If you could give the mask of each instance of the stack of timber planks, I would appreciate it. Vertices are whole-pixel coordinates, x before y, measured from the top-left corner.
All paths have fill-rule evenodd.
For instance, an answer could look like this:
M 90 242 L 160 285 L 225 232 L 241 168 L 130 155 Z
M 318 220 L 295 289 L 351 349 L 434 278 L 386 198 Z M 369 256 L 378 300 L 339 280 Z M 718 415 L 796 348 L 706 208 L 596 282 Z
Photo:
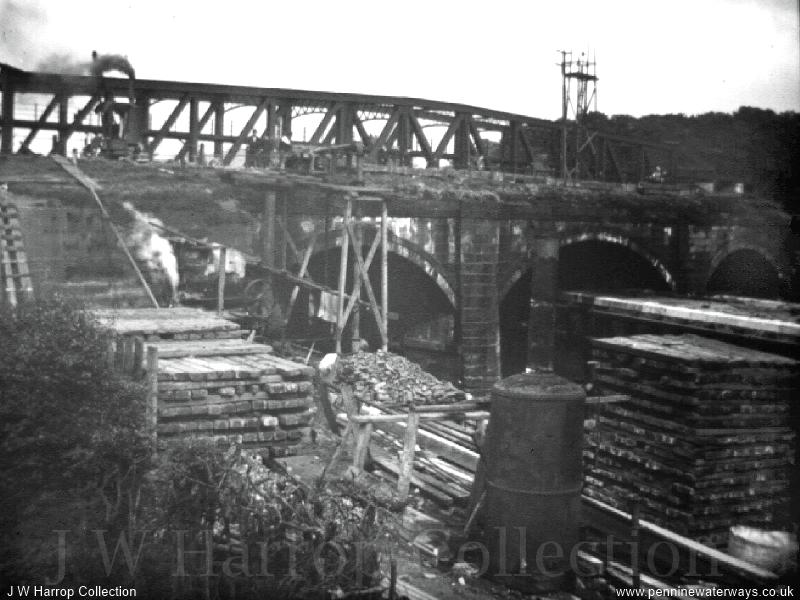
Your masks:
M 118 342 L 135 337 L 143 339 L 145 348 L 155 347 L 158 353 L 157 376 L 157 433 L 160 444 L 182 438 L 206 438 L 221 444 L 238 443 L 249 448 L 269 448 L 273 456 L 294 455 L 297 444 L 310 438 L 314 409 L 313 368 L 275 356 L 270 346 L 245 341 L 237 324 L 202 310 L 175 308 L 171 309 L 135 309 L 95 312 L 99 320 L 118 334 Z
M 146 342 L 170 340 L 181 341 L 194 340 L 241 339 L 247 332 L 241 330 L 237 324 L 207 311 L 183 307 L 158 309 L 146 308 L 135 309 L 97 309 L 91 311 L 97 321 L 103 326 L 110 328 L 119 336 L 138 336 Z
M 790 402 L 798 387 L 798 363 L 791 359 L 694 335 L 641 335 L 592 340 L 592 352 L 596 365 L 596 383 L 600 391 L 630 395 L 630 402 L 603 405 L 587 425 L 584 494 L 626 511 L 637 501 L 644 518 L 682 534 L 715 546 L 725 545 L 730 525 L 742 524 L 768 528 L 785 526 L 790 499 L 789 479 L 795 454 L 795 434 L 792 429 Z

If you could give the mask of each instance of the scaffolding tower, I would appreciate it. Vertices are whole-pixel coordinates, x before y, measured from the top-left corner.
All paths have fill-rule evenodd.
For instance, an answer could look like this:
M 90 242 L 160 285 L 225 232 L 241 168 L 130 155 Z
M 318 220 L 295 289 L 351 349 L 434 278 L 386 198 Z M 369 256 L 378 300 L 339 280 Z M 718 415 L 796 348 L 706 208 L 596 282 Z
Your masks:
M 594 133 L 589 133 L 585 121 L 589 111 L 597 111 L 597 85 L 596 62 L 595 58 L 590 59 L 583 51 L 577 59 L 573 59 L 573 52 L 560 50 L 561 60 L 560 65 L 562 77 L 562 106 L 561 173 L 565 184 L 582 176 L 580 155 L 585 149 L 593 144 Z M 571 123 L 574 130 L 570 136 Z M 574 147 L 570 142 L 571 137 L 574 141 Z

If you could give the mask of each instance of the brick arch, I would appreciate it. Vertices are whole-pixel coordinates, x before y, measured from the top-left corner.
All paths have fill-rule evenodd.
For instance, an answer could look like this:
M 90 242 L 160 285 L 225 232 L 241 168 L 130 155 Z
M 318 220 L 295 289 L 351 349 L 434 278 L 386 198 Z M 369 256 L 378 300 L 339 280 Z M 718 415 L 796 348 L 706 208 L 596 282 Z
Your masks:
M 779 279 L 785 279 L 785 266 L 777 259 L 775 255 L 762 247 L 748 243 L 738 243 L 730 247 L 726 247 L 719 250 L 714 254 L 705 281 L 706 285 L 723 261 L 735 253 L 741 251 L 752 251 L 762 256 L 768 263 L 774 267 L 778 275 Z
M 616 244 L 626 247 L 643 258 L 657 270 L 673 291 L 676 287 L 676 281 L 663 262 L 645 250 L 633 240 L 617 233 L 607 232 L 584 232 L 579 234 L 562 237 L 559 241 L 559 246 L 564 247 L 569 245 L 586 241 L 601 241 Z M 511 288 L 523 275 L 530 267 L 530 258 L 521 256 L 513 261 L 508 275 L 499 287 L 499 295 L 500 301 L 504 298 Z
M 714 275 L 725 260 L 735 254 L 742 251 L 750 251 L 760 256 L 771 266 L 775 269 L 775 273 L 777 277 L 779 286 L 784 286 L 790 276 L 789 272 L 790 267 L 768 250 L 755 244 L 743 242 L 744 243 L 737 243 L 732 246 L 723 248 L 717 251 L 712 258 L 709 268 L 705 275 L 701 289 L 705 293 L 708 288 L 708 285 Z
M 562 247 L 586 241 L 601 241 L 626 247 L 647 261 L 652 267 L 656 269 L 667 284 L 674 291 L 676 287 L 676 283 L 675 279 L 667 267 L 662 261 L 642 247 L 636 242 L 627 237 L 617 233 L 603 231 L 599 232 L 584 232 L 576 235 L 564 237 L 560 241 L 560 246 Z
M 397 236 L 392 231 L 387 232 L 388 251 L 404 258 L 419 267 L 428 275 L 447 298 L 454 310 L 456 306 L 456 299 L 455 288 L 442 265 L 437 259 L 414 243 Z M 338 236 L 330 236 L 327 245 L 318 238 L 318 243 L 312 256 L 335 249 L 340 248 L 341 232 L 341 227 L 335 227 L 332 232 L 337 232 Z M 378 251 L 373 262 L 378 259 Z M 374 229 L 366 228 L 367 231 L 371 230 L 374 234 Z

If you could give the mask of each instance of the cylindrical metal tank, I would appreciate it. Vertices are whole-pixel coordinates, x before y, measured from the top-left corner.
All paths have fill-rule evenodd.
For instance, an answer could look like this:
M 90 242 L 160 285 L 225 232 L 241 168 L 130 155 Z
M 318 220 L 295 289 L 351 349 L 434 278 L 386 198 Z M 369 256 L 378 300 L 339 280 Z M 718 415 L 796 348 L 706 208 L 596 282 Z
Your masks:
M 582 479 L 582 455 L 584 392 L 581 387 L 551 373 L 532 373 L 511 376 L 497 383 L 492 392 L 489 427 L 483 450 L 486 472 L 485 529 L 489 553 L 489 575 L 512 587 L 528 591 L 547 591 L 562 588 L 570 572 L 570 553 L 578 541 Z

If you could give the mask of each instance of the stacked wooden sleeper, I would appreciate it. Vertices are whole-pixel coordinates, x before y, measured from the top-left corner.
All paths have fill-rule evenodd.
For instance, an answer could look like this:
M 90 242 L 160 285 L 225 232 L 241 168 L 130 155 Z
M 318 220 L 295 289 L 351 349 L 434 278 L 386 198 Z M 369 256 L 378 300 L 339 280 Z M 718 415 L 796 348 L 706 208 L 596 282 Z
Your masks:
M 313 368 L 291 362 L 267 353 L 250 354 L 176 357 L 159 360 L 158 390 L 159 410 L 158 434 L 160 438 L 167 439 L 178 437 L 209 437 L 221 443 L 237 442 L 247 447 L 271 447 L 276 455 L 291 454 L 291 446 L 308 438 L 314 413 L 313 388 Z M 158 348 L 169 353 L 169 348 L 162 345 Z
M 292 362 L 273 355 L 271 346 L 245 341 L 237 324 L 204 311 L 180 307 L 167 309 L 131 309 L 94 311 L 95 317 L 117 334 L 118 347 L 133 338 L 144 340 L 143 346 L 156 348 L 158 353 L 157 398 L 157 432 L 160 443 L 190 437 L 211 439 L 221 444 L 238 443 L 251 448 L 269 448 L 275 456 L 292 454 L 297 444 L 309 438 L 314 411 L 313 367 Z M 145 351 L 135 355 L 146 369 Z
M 603 406 L 596 415 L 587 434 L 585 494 L 627 511 L 635 500 L 646 518 L 683 534 L 717 545 L 725 544 L 729 526 L 742 523 L 766 527 L 783 526 L 789 499 L 789 473 L 794 454 L 795 434 L 792 430 L 789 399 L 797 390 L 798 364 L 794 360 L 692 335 L 641 335 L 593 340 L 593 356 L 597 362 L 596 383 L 605 392 L 630 394 L 630 402 Z

